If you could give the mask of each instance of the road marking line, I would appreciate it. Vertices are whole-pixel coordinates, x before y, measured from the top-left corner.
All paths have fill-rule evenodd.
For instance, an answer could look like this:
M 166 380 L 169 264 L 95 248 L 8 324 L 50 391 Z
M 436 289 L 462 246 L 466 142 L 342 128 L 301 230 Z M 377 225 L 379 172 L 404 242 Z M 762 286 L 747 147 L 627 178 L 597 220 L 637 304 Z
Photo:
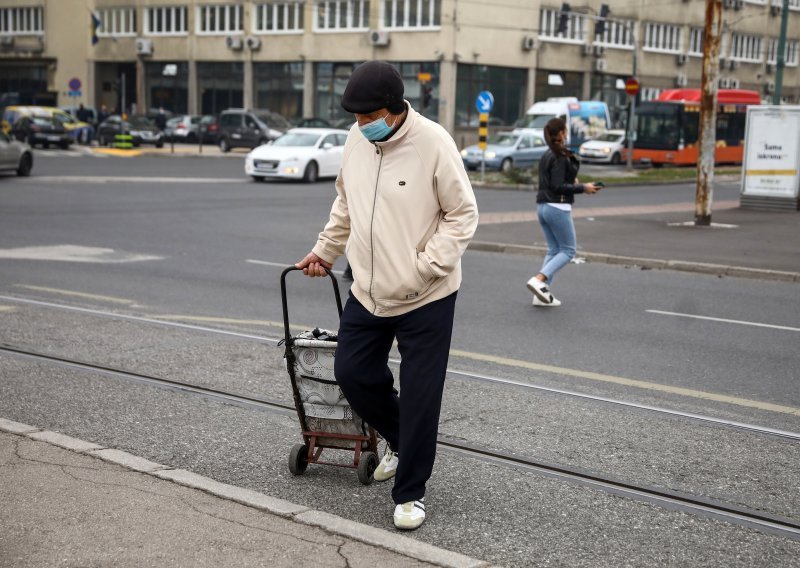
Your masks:
M 79 245 L 61 244 L 62 245 L 21 247 L 8 249 L 0 249 L 0 259 L 70 262 L 97 263 L 102 264 L 136 262 L 155 260 L 161 260 L 165 257 L 158 256 L 138 254 L 107 248 L 83 246 Z
M 150 315 L 151 319 L 164 320 L 213 323 L 232 324 L 251 325 L 284 328 L 283 322 L 268 320 L 252 320 L 231 318 L 208 316 L 197 316 L 174 314 L 169 314 L 165 315 Z M 290 329 L 295 328 L 295 329 L 306 330 L 311 328 L 298 325 L 290 324 Z
M 782 330 L 800 332 L 800 328 L 794 327 L 760 323 L 747 321 L 713 317 L 667 311 L 655 310 L 646 310 L 646 312 L 655 314 L 689 318 L 728 323 Z
M 616 384 L 707 400 L 780 413 L 800 416 L 800 408 L 797 408 L 724 395 L 691 389 L 666 385 L 639 380 L 542 364 L 490 355 L 458 350 L 450 350 L 452 356 L 526 369 L 579 378 Z
M 175 177 L 134 177 L 112 176 L 34 176 L 29 178 L 25 178 L 27 183 L 93 183 L 97 184 L 114 183 L 160 183 L 165 184 L 169 183 L 178 184 L 188 183 L 195 184 L 220 184 L 243 183 L 250 183 L 250 179 L 234 178 L 205 178 Z
M 0 305 L 0 312 L 6 311 L 10 311 L 14 310 L 14 307 L 12 306 L 4 306 Z
M 57 294 L 98 300 L 106 302 L 124 304 L 128 305 L 137 303 L 133 300 L 109 296 L 86 293 L 74 291 L 53 288 L 37 286 L 17 284 L 16 287 L 37 291 L 47 292 Z

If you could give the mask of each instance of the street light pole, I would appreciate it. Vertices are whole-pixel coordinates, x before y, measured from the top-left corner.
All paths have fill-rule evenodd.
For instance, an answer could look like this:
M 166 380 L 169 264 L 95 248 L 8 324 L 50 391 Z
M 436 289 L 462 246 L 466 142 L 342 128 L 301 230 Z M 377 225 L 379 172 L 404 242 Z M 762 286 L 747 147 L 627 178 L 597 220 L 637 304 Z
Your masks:
M 719 69 L 719 56 L 722 27 L 722 0 L 706 0 L 705 31 L 703 57 L 702 83 L 700 111 L 699 150 L 695 213 L 695 226 L 707 226 L 711 224 L 711 208 L 713 193 L 716 138 L 717 91 L 717 81 Z
M 630 96 L 630 103 L 628 121 L 628 129 L 627 136 L 628 146 L 626 159 L 628 172 L 633 170 L 633 144 L 636 101 L 638 93 Z M 633 47 L 632 68 L 632 76 L 635 80 L 637 71 L 637 60 L 638 44 L 636 32 L 636 25 L 632 26 Z
M 785 54 L 786 40 L 788 21 L 788 9 L 789 5 L 788 0 L 783 0 L 782 6 L 781 27 L 777 51 L 777 59 L 775 87 L 773 97 L 773 105 L 781 105 L 781 99 L 783 72 L 785 65 Z

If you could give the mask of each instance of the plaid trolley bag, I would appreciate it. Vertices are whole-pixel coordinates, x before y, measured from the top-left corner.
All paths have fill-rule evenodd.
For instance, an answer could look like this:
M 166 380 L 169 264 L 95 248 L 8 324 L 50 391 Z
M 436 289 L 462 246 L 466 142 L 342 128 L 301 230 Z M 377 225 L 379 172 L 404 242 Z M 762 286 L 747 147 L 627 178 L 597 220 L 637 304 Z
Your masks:
M 330 465 L 357 469 L 358 478 L 361 483 L 367 485 L 373 481 L 372 475 L 378 464 L 376 432 L 353 411 L 335 380 L 334 371 L 334 360 L 337 343 L 336 332 L 317 328 L 292 336 L 290 332 L 286 288 L 286 275 L 298 268 L 291 266 L 283 271 L 281 277 L 281 289 L 285 336 L 284 340 L 285 360 L 292 387 L 295 404 L 301 426 L 304 443 L 294 445 L 291 450 L 288 465 L 292 474 L 299 475 L 304 473 L 309 463 Z M 327 448 L 353 452 L 353 463 L 337 463 L 321 460 L 321 453 Z M 333 286 L 339 317 L 343 313 L 337 279 L 328 271 Z

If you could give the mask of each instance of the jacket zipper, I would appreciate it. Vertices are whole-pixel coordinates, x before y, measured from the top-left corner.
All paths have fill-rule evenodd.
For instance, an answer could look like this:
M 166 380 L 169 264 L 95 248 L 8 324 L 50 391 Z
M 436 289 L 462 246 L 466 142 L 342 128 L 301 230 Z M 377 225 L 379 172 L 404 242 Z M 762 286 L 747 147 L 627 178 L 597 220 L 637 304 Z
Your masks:
M 374 244 L 374 221 L 377 199 L 380 175 L 381 171 L 383 154 L 382 149 L 376 146 L 376 152 L 379 156 L 379 161 L 378 170 L 376 178 L 370 229 L 371 268 L 370 290 L 369 288 L 370 299 L 373 303 L 373 315 L 375 315 L 378 307 L 373 295 L 374 279 L 374 261 L 375 257 Z

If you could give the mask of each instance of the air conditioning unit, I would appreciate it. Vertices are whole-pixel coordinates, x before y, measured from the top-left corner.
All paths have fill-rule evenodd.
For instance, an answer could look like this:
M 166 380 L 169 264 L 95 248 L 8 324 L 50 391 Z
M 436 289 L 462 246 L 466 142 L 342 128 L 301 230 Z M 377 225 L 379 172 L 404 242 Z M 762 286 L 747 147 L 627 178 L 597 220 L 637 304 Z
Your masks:
M 772 74 L 774 70 L 774 65 L 770 63 L 767 63 L 765 66 L 765 72 L 768 74 Z
M 781 13 L 782 7 L 779 5 L 772 5 L 770 8 L 770 12 L 771 16 L 776 17 L 780 15 Z
M 675 85 L 678 87 L 686 87 L 688 84 L 688 78 L 686 74 L 684 73 L 679 73 L 675 78 Z
M 595 71 L 600 72 L 605 72 L 607 68 L 607 61 L 604 59 L 597 59 L 595 62 Z
M 740 86 L 740 80 L 737 78 L 729 78 L 729 88 L 734 89 L 738 89 Z
M 135 43 L 137 55 L 153 55 L 153 41 L 149 39 L 141 38 L 137 38 Z
M 226 46 L 230 49 L 236 51 L 243 49 L 244 42 L 242 38 L 237 36 L 226 36 Z
M 767 94 L 771 94 L 774 93 L 775 89 L 775 84 L 773 81 L 769 81 L 769 82 L 765 84 L 764 89 Z
M 687 55 L 685 54 L 680 54 L 676 56 L 676 64 L 680 66 L 685 65 L 687 61 Z
M 726 77 L 721 77 L 718 82 L 719 88 L 724 89 L 730 88 L 729 87 L 729 79 Z
M 588 56 L 593 54 L 594 52 L 593 46 L 588 44 L 584 44 L 582 47 L 582 53 L 584 56 Z
M 245 39 L 245 43 L 248 49 L 255 51 L 260 50 L 262 43 L 261 39 L 255 36 L 250 36 Z
M 369 43 L 373 46 L 388 46 L 390 42 L 390 36 L 388 31 L 382 30 L 369 30 Z
M 602 57 L 605 53 L 605 47 L 601 45 L 595 45 L 593 51 L 594 55 L 597 57 Z
M 527 36 L 522 39 L 522 50 L 527 51 L 535 50 L 537 47 L 537 43 L 535 37 Z
M 740 64 L 740 62 L 736 60 L 730 60 L 728 63 L 728 67 L 730 70 L 734 70 L 739 68 Z
M 6 47 L 8 48 L 13 47 L 15 38 L 14 37 L 14 36 L 7 35 L 5 36 L 0 37 L 0 45 L 2 45 L 2 47 Z

